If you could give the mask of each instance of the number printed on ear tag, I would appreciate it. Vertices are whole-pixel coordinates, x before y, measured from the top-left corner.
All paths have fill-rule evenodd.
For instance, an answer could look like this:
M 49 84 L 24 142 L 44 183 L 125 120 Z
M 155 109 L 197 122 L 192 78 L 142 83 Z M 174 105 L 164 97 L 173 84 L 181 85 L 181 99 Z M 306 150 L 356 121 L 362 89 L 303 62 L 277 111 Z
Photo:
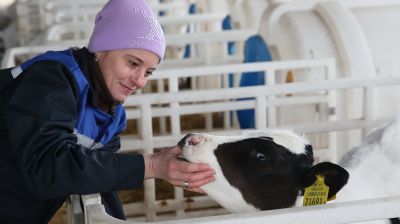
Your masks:
M 326 204 L 328 197 L 329 187 L 325 185 L 324 178 L 324 176 L 320 175 L 315 176 L 317 177 L 316 181 L 311 185 L 305 189 L 304 195 L 303 206 Z

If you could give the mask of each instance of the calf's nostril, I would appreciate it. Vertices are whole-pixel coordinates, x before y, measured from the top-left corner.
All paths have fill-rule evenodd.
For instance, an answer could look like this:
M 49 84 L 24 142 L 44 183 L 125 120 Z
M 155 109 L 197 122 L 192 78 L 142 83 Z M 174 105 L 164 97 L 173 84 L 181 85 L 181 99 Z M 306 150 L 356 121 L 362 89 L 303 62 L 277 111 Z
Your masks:
M 186 144 L 187 140 L 193 135 L 195 134 L 190 133 L 186 135 L 178 142 L 178 144 L 182 149 Z
M 199 144 L 202 140 L 203 139 L 202 136 L 197 134 L 198 135 L 194 135 L 190 136 L 189 140 L 188 141 L 189 145 L 195 145 Z

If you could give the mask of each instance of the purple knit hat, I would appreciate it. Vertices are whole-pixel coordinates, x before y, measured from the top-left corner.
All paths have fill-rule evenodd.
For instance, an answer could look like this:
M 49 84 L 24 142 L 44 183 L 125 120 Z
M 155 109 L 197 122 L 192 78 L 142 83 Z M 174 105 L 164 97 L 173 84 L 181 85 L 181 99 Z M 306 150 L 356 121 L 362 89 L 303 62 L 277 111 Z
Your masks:
M 165 51 L 165 39 L 163 31 L 157 19 L 154 15 L 146 0 L 109 0 L 96 17 L 94 30 L 90 39 L 88 47 L 89 51 L 93 53 L 103 51 L 129 49 L 141 49 L 150 51 L 156 54 L 162 61 Z

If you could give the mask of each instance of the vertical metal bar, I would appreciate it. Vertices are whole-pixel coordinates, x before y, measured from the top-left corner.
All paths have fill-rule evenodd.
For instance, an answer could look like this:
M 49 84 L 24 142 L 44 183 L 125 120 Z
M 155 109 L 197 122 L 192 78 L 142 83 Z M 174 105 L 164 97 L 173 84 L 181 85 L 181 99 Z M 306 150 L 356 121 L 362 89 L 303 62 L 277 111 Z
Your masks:
M 337 94 L 339 90 L 328 90 L 328 114 L 329 112 L 328 120 L 330 121 L 334 120 L 338 120 L 337 115 L 338 105 L 338 101 L 337 103 L 338 98 Z M 338 141 L 338 134 L 340 133 L 334 132 L 330 132 L 328 133 L 329 137 L 328 146 L 329 153 L 329 157 L 331 160 L 331 162 L 337 162 L 338 160 L 338 146 L 339 148 Z M 336 79 L 336 60 L 334 59 L 330 59 L 327 64 L 326 69 L 325 67 L 327 74 L 327 80 L 332 80 Z M 344 145 L 340 145 L 341 148 Z
M 167 132 L 166 118 L 165 117 L 161 117 L 159 118 L 160 124 L 159 122 L 160 133 L 161 135 L 165 135 Z M 158 93 L 162 93 L 165 92 L 164 87 L 164 81 L 163 79 L 159 79 L 158 81 L 157 79 L 157 87 Z
M 375 88 L 371 86 L 367 86 L 363 88 L 364 93 L 363 106 L 363 120 L 364 120 L 366 124 L 370 124 L 373 120 L 374 118 L 374 114 L 375 96 L 374 98 L 375 92 Z M 364 137 L 368 134 L 369 130 L 369 125 L 366 126 L 366 127 L 362 129 L 362 137 Z
M 211 48 L 210 44 L 204 44 L 205 56 L 205 63 L 206 65 L 210 65 L 214 62 L 212 62 L 213 59 L 212 54 L 213 52 Z M 205 116 L 205 127 L 206 131 L 212 131 L 213 125 L 213 121 L 212 114 L 210 113 L 206 113 Z M 211 78 L 208 77 L 203 77 L 203 81 L 204 81 Z M 208 87 L 203 85 L 201 89 L 205 89 Z M 200 83 L 204 84 L 203 82 Z
M 171 108 L 171 112 L 170 116 L 171 128 L 172 135 L 178 138 L 181 136 L 180 114 L 180 107 L 179 103 L 175 102 L 170 103 Z M 178 78 L 174 77 L 170 77 L 172 78 L 169 78 L 169 91 L 172 92 L 178 92 L 179 90 L 178 82 Z M 184 193 L 182 188 L 174 187 L 174 200 L 175 200 L 182 203 L 184 200 Z M 183 209 L 179 209 L 175 211 L 175 213 L 178 218 L 182 218 L 186 215 Z
M 231 114 L 233 114 L 233 112 L 231 111 L 224 111 L 223 114 L 223 125 L 225 130 L 229 130 L 231 126 Z M 224 73 L 222 76 L 223 82 L 222 89 L 227 88 L 229 88 L 229 75 L 228 73 Z
M 149 154 L 153 153 L 153 142 L 152 119 L 152 113 L 150 104 L 142 104 L 141 107 L 142 116 L 140 122 L 142 127 L 141 132 L 141 136 L 143 141 L 144 151 L 145 154 Z M 154 179 L 144 181 L 144 202 L 146 209 L 146 221 L 155 221 L 156 219 L 155 204 L 156 200 L 155 183 Z
M 256 102 L 255 117 L 255 128 L 258 130 L 266 129 L 267 125 L 267 109 L 266 100 L 265 96 L 260 96 L 256 98 Z
M 275 105 L 268 105 L 268 110 L 266 116 L 268 117 L 266 126 L 269 127 L 276 127 L 277 125 L 277 112 L 276 114 L 277 109 Z M 264 72 L 264 77 L 266 89 L 269 86 L 274 85 L 276 84 L 275 73 L 275 69 L 269 68 L 267 68 Z M 276 99 L 276 96 L 269 96 L 266 98 L 270 101 L 274 101 L 272 100 Z

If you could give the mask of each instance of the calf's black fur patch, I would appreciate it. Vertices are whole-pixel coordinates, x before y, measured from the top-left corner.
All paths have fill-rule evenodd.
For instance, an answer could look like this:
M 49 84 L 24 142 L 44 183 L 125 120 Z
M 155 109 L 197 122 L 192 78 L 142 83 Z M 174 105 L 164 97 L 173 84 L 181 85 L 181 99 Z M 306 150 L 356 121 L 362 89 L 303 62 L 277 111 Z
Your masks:
M 214 152 L 221 167 L 224 175 L 231 185 L 239 189 L 246 201 L 261 210 L 265 210 L 282 208 L 294 206 L 299 190 L 302 186 L 301 180 L 301 176 L 305 173 L 312 167 L 313 160 L 312 147 L 308 146 L 305 154 L 294 154 L 284 147 L 273 142 L 271 138 L 251 138 L 219 145 Z M 261 159 L 259 155 L 263 155 Z
M 321 174 L 325 177 L 325 183 L 330 188 L 329 197 L 333 196 L 347 183 L 349 176 L 348 172 L 341 167 L 335 164 L 327 162 L 321 163 L 313 166 L 313 153 L 311 145 L 304 145 L 304 153 L 300 154 L 296 154 L 281 145 L 275 143 L 271 137 L 257 137 L 222 144 L 217 147 L 214 152 L 224 175 L 230 184 L 238 189 L 246 202 L 261 210 L 266 210 L 290 207 L 294 206 L 297 199 L 298 194 L 315 181 L 316 175 Z

